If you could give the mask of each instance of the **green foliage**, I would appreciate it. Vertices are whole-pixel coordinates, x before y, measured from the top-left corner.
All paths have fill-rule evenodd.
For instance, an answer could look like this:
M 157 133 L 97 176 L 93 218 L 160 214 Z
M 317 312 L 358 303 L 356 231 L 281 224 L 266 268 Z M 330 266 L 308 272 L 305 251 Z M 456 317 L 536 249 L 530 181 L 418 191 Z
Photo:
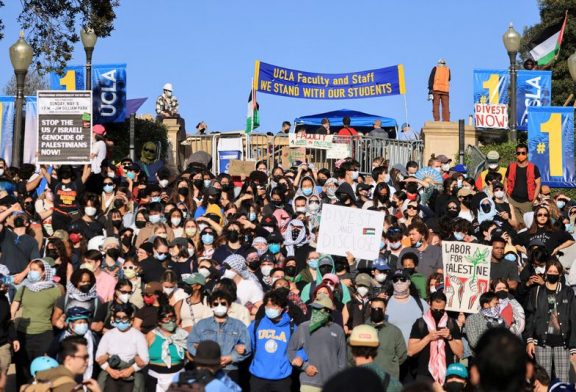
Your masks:
M 563 20 L 566 10 L 569 14 L 561 49 L 557 59 L 551 65 L 553 88 L 552 98 L 553 105 L 562 106 L 570 94 L 576 92 L 574 88 L 574 84 L 569 73 L 566 60 L 576 49 L 576 0 L 538 0 L 540 11 L 541 23 L 525 28 L 522 37 L 520 52 L 521 58 L 524 60 L 529 58 L 529 45 L 532 39 L 549 26 Z
M 135 156 L 138 161 L 141 150 L 144 143 L 150 141 L 155 143 L 160 142 L 161 146 L 161 159 L 166 160 L 168 143 L 166 128 L 162 124 L 151 121 L 140 119 L 136 119 L 135 126 Z M 118 161 L 125 157 L 129 156 L 129 134 L 129 119 L 122 123 L 115 123 L 105 124 L 107 134 L 107 138 L 114 142 L 113 157 L 113 161 Z
M 18 18 L 22 28 L 28 32 L 27 41 L 33 49 L 36 68 L 41 73 L 54 71 L 61 72 L 71 58 L 74 44 L 79 41 L 79 26 L 84 26 L 92 28 L 98 37 L 105 37 L 110 35 L 116 15 L 113 9 L 119 6 L 119 0 L 21 0 L 22 10 Z
M 0 41 L 3 38 L 4 34 L 3 35 L 4 25 L 1 19 L 0 20 Z M 0 7 L 1 9 L 4 5 L 4 2 L 1 0 L 0 1 Z

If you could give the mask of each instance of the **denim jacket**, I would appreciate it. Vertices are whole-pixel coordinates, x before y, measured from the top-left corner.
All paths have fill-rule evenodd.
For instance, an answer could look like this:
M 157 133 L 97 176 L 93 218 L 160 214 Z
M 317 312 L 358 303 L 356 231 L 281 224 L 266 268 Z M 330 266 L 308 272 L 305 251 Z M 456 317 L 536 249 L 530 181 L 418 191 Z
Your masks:
M 218 343 L 221 349 L 221 355 L 225 356 L 232 355 L 232 363 L 226 366 L 224 370 L 237 370 L 237 364 L 250 356 L 251 352 L 251 343 L 247 328 L 240 320 L 234 318 L 228 317 L 224 323 L 218 323 L 213 316 L 199 321 L 193 328 L 188 337 L 187 344 L 188 351 L 192 356 L 196 356 L 196 347 L 199 342 L 206 340 L 212 340 Z M 235 346 L 240 344 L 244 346 L 244 352 L 239 354 Z

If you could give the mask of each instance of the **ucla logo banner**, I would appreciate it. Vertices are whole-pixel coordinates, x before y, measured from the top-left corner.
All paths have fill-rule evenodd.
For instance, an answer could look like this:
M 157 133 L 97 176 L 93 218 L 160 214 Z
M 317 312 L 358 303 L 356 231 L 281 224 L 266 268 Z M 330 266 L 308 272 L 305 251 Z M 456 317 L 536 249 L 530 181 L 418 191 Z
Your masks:
M 15 98 L 11 96 L 0 96 L 0 156 L 4 158 L 9 163 L 11 162 L 12 152 L 12 144 L 14 127 L 15 109 Z
M 502 129 L 508 127 L 508 107 L 509 99 L 508 92 L 509 76 L 507 71 L 495 70 L 473 70 L 474 111 L 475 127 L 480 128 Z
M 406 93 L 403 64 L 397 65 L 385 68 L 341 74 L 323 74 L 300 71 L 281 67 L 257 61 L 256 63 L 254 81 L 257 91 L 270 94 L 296 98 L 317 99 L 344 99 L 369 98 L 402 94 Z
M 94 65 L 92 68 L 92 82 L 94 123 L 100 123 L 121 122 L 125 121 L 126 115 L 127 83 L 126 64 L 113 64 L 111 65 Z M 54 72 L 50 76 L 50 80 L 51 90 L 65 90 L 69 91 L 80 90 L 85 90 L 85 68 L 82 66 L 71 66 L 65 68 L 63 78 Z
M 542 184 L 552 187 L 572 187 L 576 185 L 574 181 L 574 107 L 528 107 L 528 135 L 529 159 L 539 168 L 542 179 Z
M 533 71 L 523 70 L 518 72 L 517 77 L 517 130 L 528 131 L 528 108 L 534 106 L 547 106 L 551 105 L 552 99 L 552 71 Z

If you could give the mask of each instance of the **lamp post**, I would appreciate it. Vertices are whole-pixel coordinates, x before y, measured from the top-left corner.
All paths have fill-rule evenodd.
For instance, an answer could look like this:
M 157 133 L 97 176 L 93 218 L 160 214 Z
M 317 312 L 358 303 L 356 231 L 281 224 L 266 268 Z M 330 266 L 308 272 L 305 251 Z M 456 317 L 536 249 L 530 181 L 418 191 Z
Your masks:
M 509 139 L 513 144 L 517 142 L 516 95 L 516 81 L 517 77 L 516 68 L 516 56 L 519 50 L 521 37 L 519 33 L 514 29 L 512 23 L 510 23 L 509 27 L 503 36 L 503 42 L 509 56 L 510 62 L 510 81 L 509 120 L 509 128 L 510 132 Z
M 575 51 L 567 60 L 567 65 L 571 76 L 573 81 L 576 82 L 576 53 Z
M 33 51 L 24 39 L 24 32 L 21 30 L 19 39 L 9 49 L 10 60 L 14 69 L 16 80 L 16 86 L 15 115 L 13 139 L 12 154 L 12 166 L 21 167 L 22 149 L 22 138 L 24 91 L 25 78 L 29 67 L 32 61 Z
M 92 90 L 91 70 L 92 66 L 92 56 L 97 39 L 97 37 L 93 29 L 89 28 L 82 28 L 80 32 L 82 44 L 83 44 L 86 55 L 86 78 L 85 82 L 86 86 L 86 90 Z

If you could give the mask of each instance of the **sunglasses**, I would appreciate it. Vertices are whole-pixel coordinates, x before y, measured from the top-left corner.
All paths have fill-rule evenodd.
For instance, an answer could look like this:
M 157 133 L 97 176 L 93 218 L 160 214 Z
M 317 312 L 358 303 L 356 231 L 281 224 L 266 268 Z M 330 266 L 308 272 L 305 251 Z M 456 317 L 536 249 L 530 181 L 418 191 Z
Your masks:
M 116 318 L 114 319 L 116 323 L 121 322 L 128 322 L 131 320 L 127 317 L 122 317 L 124 318 Z
M 541 213 L 537 214 L 537 217 L 549 217 L 549 215 L 544 213 Z
M 158 252 L 158 253 L 159 256 L 163 255 L 168 256 L 169 254 L 169 252 Z M 167 234 L 165 233 L 158 233 L 161 234 Z
M 122 294 L 132 294 L 132 291 L 130 290 L 117 290 Z
M 415 210 L 418 210 L 418 207 L 416 206 L 409 205 L 408 204 L 407 209 Z
M 405 277 L 396 277 L 392 279 L 394 283 L 401 281 L 399 282 L 406 282 L 407 280 L 407 278 Z
M 73 355 L 74 358 L 78 358 L 83 360 L 86 361 L 88 360 L 90 356 L 87 354 L 85 355 Z
M 215 301 L 213 302 L 212 303 L 212 307 L 215 307 L 221 305 L 227 307 L 228 305 L 229 304 L 225 301 Z
M 528 153 L 521 151 L 516 151 L 516 155 L 519 156 L 525 155 Z
M 103 185 L 113 185 L 113 183 L 111 182 L 107 182 L 103 183 Z

